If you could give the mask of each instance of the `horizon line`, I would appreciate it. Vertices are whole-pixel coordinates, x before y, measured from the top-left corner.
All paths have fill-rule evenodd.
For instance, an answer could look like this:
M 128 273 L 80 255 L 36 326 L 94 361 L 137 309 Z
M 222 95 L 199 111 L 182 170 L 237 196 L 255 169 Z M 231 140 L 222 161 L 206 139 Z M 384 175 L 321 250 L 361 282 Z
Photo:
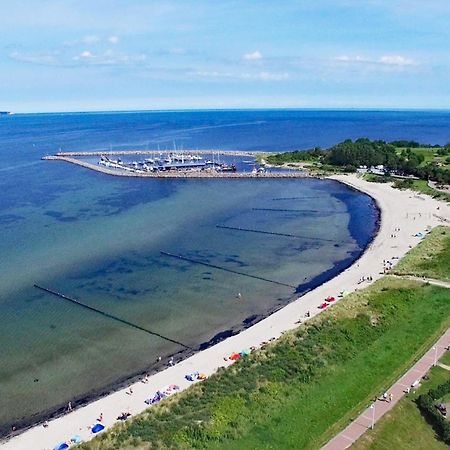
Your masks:
M 372 111 L 374 112 L 381 111 L 430 112 L 450 112 L 450 107 L 430 107 L 426 108 L 422 107 L 262 107 L 228 108 L 166 108 L 150 109 L 104 109 L 62 111 L 34 111 L 16 112 L 8 110 L 2 110 L 10 113 L 9 116 L 35 114 L 96 114 L 119 113 L 147 113 L 170 112 L 191 112 L 214 111 L 218 112 L 235 111 Z

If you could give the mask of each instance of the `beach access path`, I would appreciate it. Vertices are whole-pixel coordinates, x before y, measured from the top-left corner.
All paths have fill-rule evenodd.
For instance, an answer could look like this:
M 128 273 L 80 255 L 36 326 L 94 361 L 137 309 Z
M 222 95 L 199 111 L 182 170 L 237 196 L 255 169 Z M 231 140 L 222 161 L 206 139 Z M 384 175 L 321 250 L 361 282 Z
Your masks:
M 411 191 L 402 191 L 394 189 L 388 184 L 370 183 L 353 175 L 339 175 L 332 178 L 370 195 L 375 199 L 381 212 L 381 220 L 379 232 L 359 260 L 340 274 L 249 328 L 154 375 L 150 376 L 147 383 L 137 382 L 132 385 L 133 395 L 126 394 L 127 389 L 122 389 L 86 405 L 78 408 L 65 415 L 50 421 L 46 428 L 39 424 L 0 443 L 0 450 L 23 450 L 32 448 L 38 450 L 53 448 L 57 443 L 68 440 L 74 435 L 79 435 L 86 441 L 93 437 L 90 429 L 102 412 L 104 427 L 109 428 L 117 422 L 116 418 L 124 411 L 129 411 L 133 416 L 148 408 L 144 401 L 157 391 L 172 383 L 184 390 L 192 384 L 184 378 L 186 374 L 196 371 L 211 375 L 220 367 L 231 365 L 232 361 L 223 359 L 232 353 L 253 346 L 259 347 L 262 342 L 279 337 L 286 331 L 297 328 L 299 320 L 304 321 L 305 314 L 310 311 L 312 317 L 322 311 L 317 307 L 329 296 L 338 297 L 339 293 L 344 290 L 351 292 L 366 287 L 370 282 L 360 282 L 361 278 L 370 276 L 373 282 L 383 276 L 384 260 L 398 261 L 408 250 L 418 244 L 421 239 L 415 234 L 450 221 L 450 207 L 424 195 L 419 195 Z
M 415 364 L 396 382 L 387 390 L 388 396 L 392 393 L 392 400 L 379 398 L 356 418 L 355 420 L 325 445 L 321 450 L 343 450 L 348 448 L 368 430 L 372 428 L 381 417 L 395 406 L 398 401 L 407 393 L 407 388 L 412 389 L 419 386 L 421 378 L 434 366 L 447 350 L 450 343 L 450 327 L 440 338 L 423 356 L 419 361 Z

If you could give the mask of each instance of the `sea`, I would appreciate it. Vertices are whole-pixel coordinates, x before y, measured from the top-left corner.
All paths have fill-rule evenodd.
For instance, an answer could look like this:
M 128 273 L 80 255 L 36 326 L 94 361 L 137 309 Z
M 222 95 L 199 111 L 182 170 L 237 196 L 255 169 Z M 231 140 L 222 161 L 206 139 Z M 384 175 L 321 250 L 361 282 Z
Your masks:
M 303 179 L 152 179 L 112 177 L 62 162 L 40 160 L 45 155 L 61 151 L 82 151 L 168 149 L 249 150 L 282 151 L 330 146 L 347 138 L 410 139 L 432 144 L 444 144 L 450 141 L 450 111 L 271 110 L 173 111 L 48 114 L 21 114 L 0 117 L 0 435 L 62 412 L 69 401 L 76 407 L 125 384 L 135 377 L 156 371 L 174 355 L 176 361 L 249 326 L 342 271 L 364 252 L 377 230 L 379 214 L 372 198 L 331 180 Z M 101 314 L 36 288 L 38 284 L 106 313 Z

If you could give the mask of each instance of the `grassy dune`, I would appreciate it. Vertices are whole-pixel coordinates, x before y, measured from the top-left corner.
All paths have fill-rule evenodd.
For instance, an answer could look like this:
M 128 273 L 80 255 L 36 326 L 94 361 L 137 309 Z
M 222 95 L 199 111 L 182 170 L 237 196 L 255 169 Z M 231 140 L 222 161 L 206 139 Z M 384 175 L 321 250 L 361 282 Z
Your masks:
M 181 449 L 202 448 L 239 449 L 246 448 L 265 449 L 294 448 L 311 449 L 318 448 L 362 410 L 374 396 L 379 394 L 394 381 L 425 351 L 450 324 L 450 303 L 445 289 L 399 279 L 391 280 L 384 279 L 365 290 L 351 295 L 342 302 L 294 332 L 288 333 L 277 343 L 252 355 L 174 398 L 148 410 L 129 423 L 119 425 L 111 431 L 79 447 L 85 449 L 157 449 L 176 448 Z
M 399 275 L 404 275 L 423 276 L 448 281 L 450 281 L 450 227 L 439 226 L 435 228 L 419 245 L 411 250 L 399 263 L 392 272 Z

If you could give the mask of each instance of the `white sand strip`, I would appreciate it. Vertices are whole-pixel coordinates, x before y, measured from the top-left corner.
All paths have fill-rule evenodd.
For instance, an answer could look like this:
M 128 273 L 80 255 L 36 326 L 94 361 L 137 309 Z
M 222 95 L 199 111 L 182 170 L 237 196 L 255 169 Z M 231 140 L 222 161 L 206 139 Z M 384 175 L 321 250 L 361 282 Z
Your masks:
M 450 220 L 450 207 L 431 198 L 408 191 L 395 190 L 387 184 L 368 183 L 352 174 L 332 177 L 371 195 L 376 200 L 381 211 L 381 226 L 378 234 L 363 256 L 349 268 L 334 278 L 251 327 L 163 371 L 151 376 L 146 384 L 139 382 L 132 385 L 133 395 L 126 394 L 126 388 L 118 391 L 51 421 L 46 429 L 40 424 L 0 444 L 1 450 L 52 449 L 57 443 L 68 440 L 74 435 L 79 435 L 85 440 L 91 439 L 90 426 L 96 422 L 96 418 L 103 413 L 103 423 L 107 428 L 116 423 L 116 419 L 123 411 L 129 411 L 134 415 L 146 409 L 145 399 L 154 395 L 156 391 L 172 383 L 184 389 L 192 384 L 183 378 L 187 374 L 197 370 L 211 376 L 219 367 L 231 364 L 223 358 L 236 351 L 255 346 L 274 337 L 279 337 L 283 332 L 298 327 L 297 321 L 304 318 L 306 312 L 310 311 L 312 317 L 321 311 L 318 307 L 328 295 L 337 297 L 342 290 L 352 291 L 366 287 L 368 282 L 358 283 L 361 277 L 371 276 L 373 281 L 383 276 L 383 260 L 390 260 L 394 257 L 400 258 L 412 247 L 420 243 L 420 238 L 413 236 L 418 232 L 423 232 L 428 228 L 444 223 L 442 219 Z

